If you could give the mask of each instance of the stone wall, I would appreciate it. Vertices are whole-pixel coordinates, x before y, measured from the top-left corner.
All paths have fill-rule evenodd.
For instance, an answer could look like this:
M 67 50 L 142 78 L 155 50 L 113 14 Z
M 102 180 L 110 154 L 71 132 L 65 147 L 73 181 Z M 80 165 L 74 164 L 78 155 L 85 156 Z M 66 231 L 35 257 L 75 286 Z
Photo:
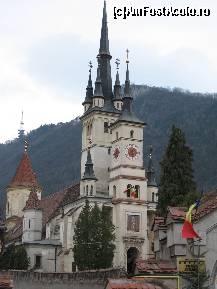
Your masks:
M 36 272 L 20 271 L 16 271 L 0 272 L 0 275 L 10 275 L 13 280 L 14 284 L 14 289 L 91 289 L 104 289 L 106 282 L 108 278 L 117 278 L 125 275 L 124 271 L 120 269 L 108 269 L 110 270 L 89 271 L 69 273 L 44 273 Z

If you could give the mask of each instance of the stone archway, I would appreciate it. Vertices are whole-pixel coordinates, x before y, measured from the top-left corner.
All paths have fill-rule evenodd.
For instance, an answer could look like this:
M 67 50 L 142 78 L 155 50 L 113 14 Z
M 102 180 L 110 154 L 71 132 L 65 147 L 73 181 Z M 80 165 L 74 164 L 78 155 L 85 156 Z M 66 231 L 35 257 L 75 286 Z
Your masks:
M 128 274 L 134 274 L 135 269 L 136 261 L 139 255 L 139 250 L 135 247 L 130 247 L 127 251 L 127 270 Z

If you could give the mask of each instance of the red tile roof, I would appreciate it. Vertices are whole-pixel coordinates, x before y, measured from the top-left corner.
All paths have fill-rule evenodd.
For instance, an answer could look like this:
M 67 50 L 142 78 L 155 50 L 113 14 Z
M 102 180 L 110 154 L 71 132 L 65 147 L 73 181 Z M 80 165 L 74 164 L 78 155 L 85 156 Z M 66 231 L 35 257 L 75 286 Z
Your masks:
M 2 275 L 4 276 L 0 276 L 0 288 L 5 289 L 9 289 L 13 288 L 13 282 L 10 277 L 11 276 L 5 275 L 6 276 Z
M 75 184 L 59 192 L 50 195 L 46 197 L 41 199 L 41 201 L 39 201 L 40 207 L 42 209 L 43 221 L 43 227 L 45 230 L 45 226 L 49 219 L 55 216 L 60 213 L 60 208 L 65 205 L 69 203 L 73 203 L 79 196 L 80 191 L 79 187 L 80 188 L 79 184 Z M 8 242 L 13 241 L 19 239 L 21 239 L 23 230 L 23 218 L 21 217 L 14 216 L 9 218 L 6 221 L 6 227 L 9 222 L 15 223 L 14 224 L 13 228 L 8 230 L 6 234 L 6 238 Z M 35 195 L 33 195 L 33 200 L 31 195 L 27 202 L 27 206 L 28 208 L 33 206 L 34 207 L 38 205 L 35 202 Z
M 154 230 L 161 228 L 165 228 L 166 226 L 165 222 L 165 218 L 164 217 L 160 217 L 156 216 L 157 217 L 154 217 L 153 223 L 151 229 L 152 231 L 156 231 Z
M 136 263 L 136 268 L 139 272 L 140 273 L 152 274 L 155 273 L 177 273 L 177 270 L 175 265 L 169 261 L 161 260 L 149 259 L 147 260 L 138 260 Z
M 108 279 L 108 283 L 107 284 L 106 289 L 161 289 L 163 288 L 159 286 L 152 283 L 148 283 L 141 280 L 137 280 L 120 278 L 121 279 Z
M 24 186 L 25 187 L 33 187 L 31 186 L 39 187 L 39 185 L 37 181 L 36 175 L 32 168 L 31 162 L 27 152 L 24 152 L 24 153 L 20 162 L 17 168 L 15 175 L 12 180 L 9 186 L 10 187 Z
M 168 212 L 174 221 L 175 220 L 183 220 L 185 219 L 186 211 L 187 213 L 187 208 L 185 207 L 173 207 L 169 206 L 168 208 Z
M 38 196 L 36 190 L 33 188 L 30 193 L 29 196 L 28 201 L 27 199 L 26 204 L 23 210 L 33 209 L 40 210 L 41 208 L 40 203 L 41 203 L 39 199 L 38 200 Z
M 193 217 L 193 220 L 196 221 L 210 213 L 216 209 L 217 209 L 217 189 L 214 190 L 204 195 L 204 197 L 202 198 L 200 206 L 199 206 L 197 211 Z

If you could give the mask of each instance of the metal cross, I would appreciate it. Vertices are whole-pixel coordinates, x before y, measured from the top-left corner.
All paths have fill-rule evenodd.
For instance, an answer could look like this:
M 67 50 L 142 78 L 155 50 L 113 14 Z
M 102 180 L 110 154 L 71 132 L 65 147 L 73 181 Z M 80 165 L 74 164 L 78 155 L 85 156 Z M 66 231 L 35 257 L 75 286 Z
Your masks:
M 90 74 L 93 67 L 91 60 L 89 63 L 88 63 L 90 68 L 89 70 Z
M 127 54 L 127 58 L 126 63 L 129 63 L 129 52 L 130 52 L 127 48 L 126 52 Z
M 24 149 L 26 153 L 28 149 L 28 141 L 25 140 L 24 143 Z
M 117 70 L 119 70 L 120 60 L 118 59 L 117 58 L 115 63 L 117 67 Z

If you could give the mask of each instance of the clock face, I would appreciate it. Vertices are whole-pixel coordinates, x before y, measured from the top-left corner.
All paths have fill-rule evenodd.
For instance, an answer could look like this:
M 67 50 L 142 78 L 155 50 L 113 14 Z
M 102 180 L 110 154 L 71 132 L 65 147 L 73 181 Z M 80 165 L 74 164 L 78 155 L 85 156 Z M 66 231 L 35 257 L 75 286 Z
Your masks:
M 113 151 L 113 159 L 117 161 L 119 159 L 120 155 L 120 147 L 118 146 L 116 146 Z
M 138 146 L 137 146 L 134 144 L 128 144 L 125 149 L 125 156 L 130 160 L 134 160 L 138 158 L 140 154 Z

